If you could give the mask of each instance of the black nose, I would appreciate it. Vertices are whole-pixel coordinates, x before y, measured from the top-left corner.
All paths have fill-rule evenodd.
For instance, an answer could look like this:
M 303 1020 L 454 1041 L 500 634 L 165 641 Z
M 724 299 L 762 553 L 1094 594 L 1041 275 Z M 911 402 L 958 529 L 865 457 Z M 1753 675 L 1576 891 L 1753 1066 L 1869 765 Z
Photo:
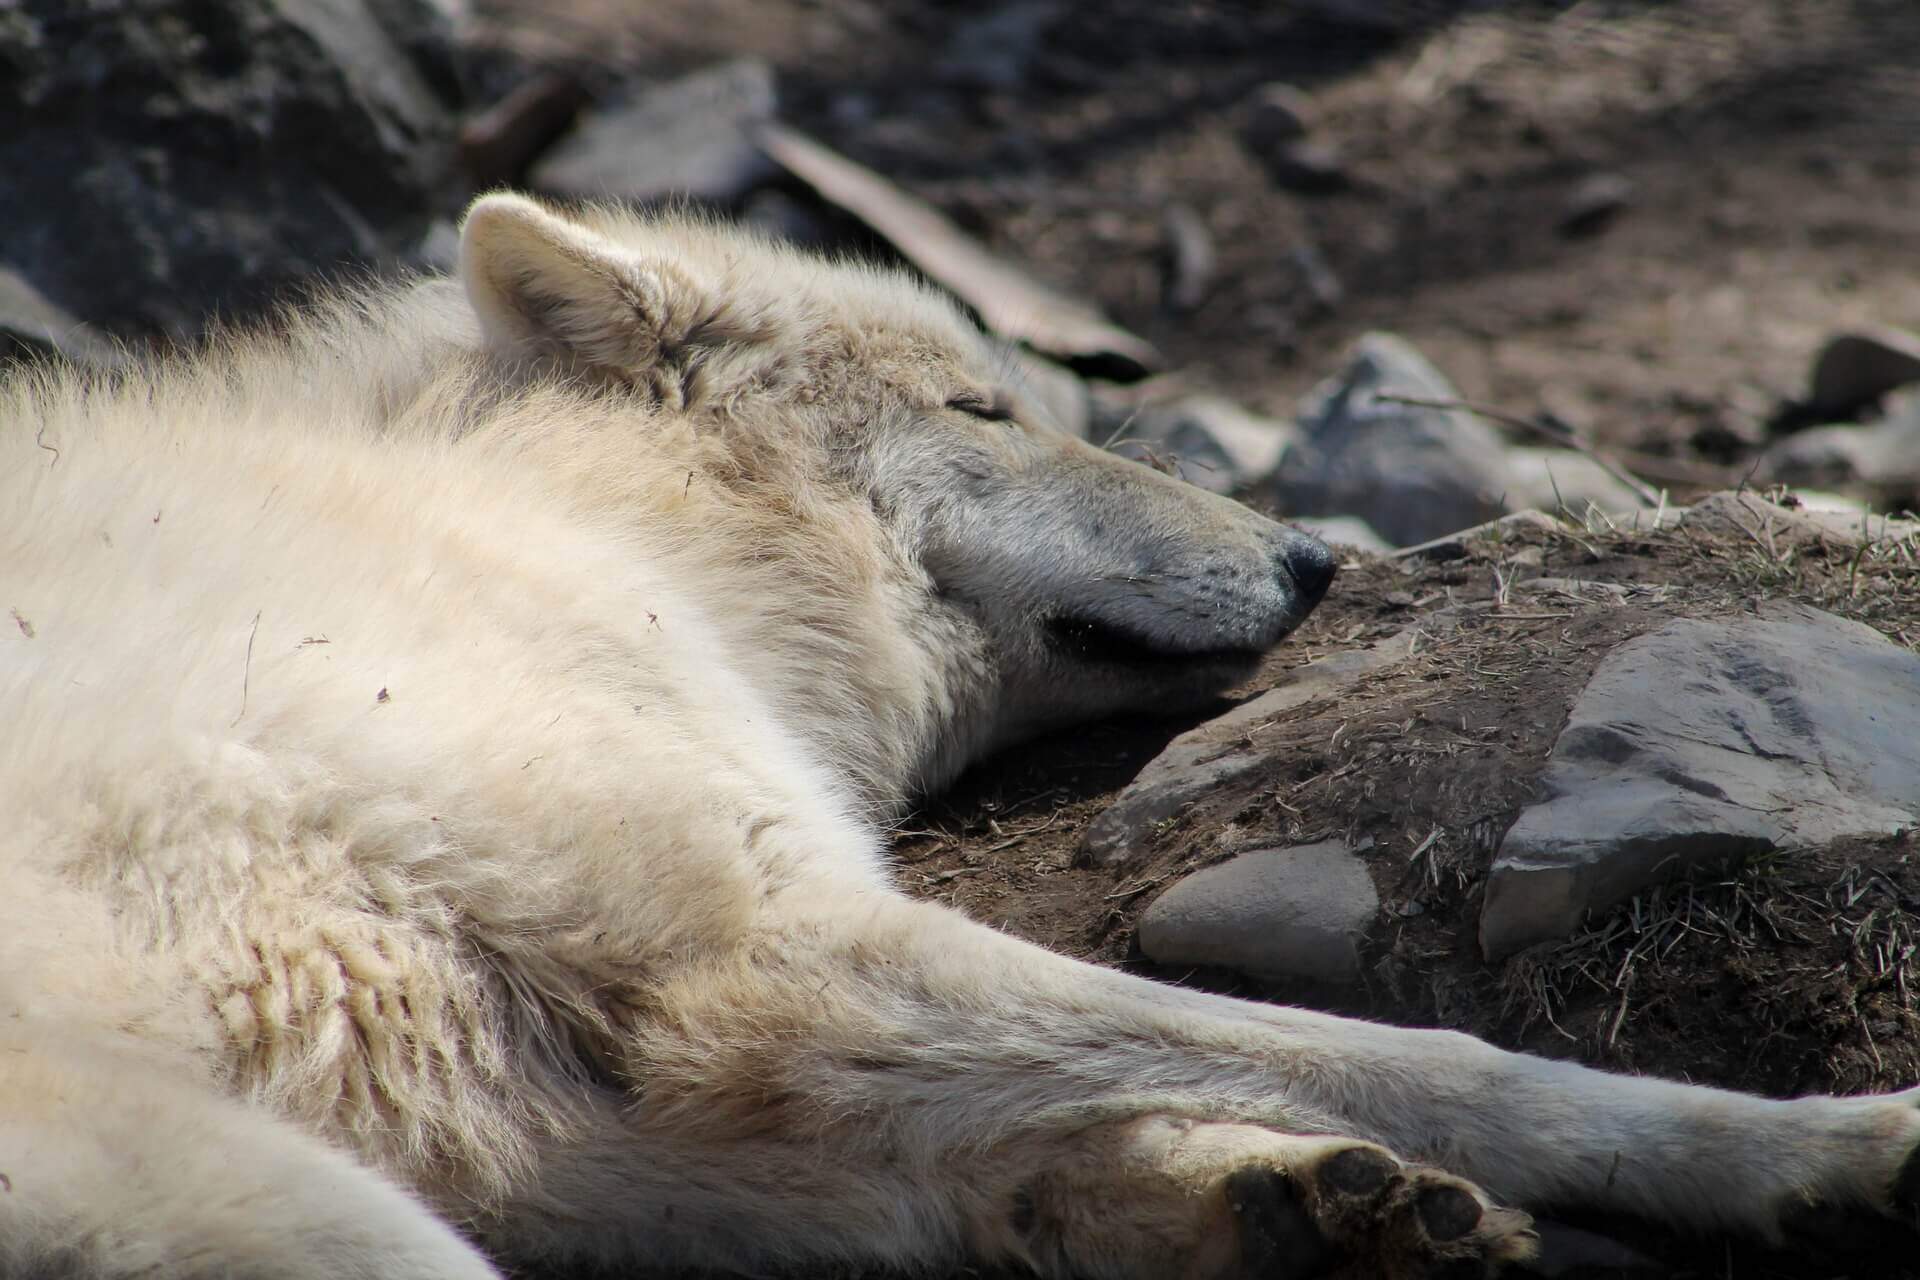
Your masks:
M 1298 591 L 1310 602 L 1316 602 L 1323 597 L 1334 578 L 1337 570 L 1337 564 L 1329 548 L 1318 540 L 1303 537 L 1293 543 L 1284 554 L 1283 562 Z

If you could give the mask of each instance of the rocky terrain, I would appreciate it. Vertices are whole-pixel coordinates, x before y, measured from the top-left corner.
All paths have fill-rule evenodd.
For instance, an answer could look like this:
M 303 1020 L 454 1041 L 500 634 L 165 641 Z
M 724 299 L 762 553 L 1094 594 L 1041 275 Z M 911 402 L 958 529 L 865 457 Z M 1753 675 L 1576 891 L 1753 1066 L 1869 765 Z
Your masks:
M 1203 723 L 1120 722 L 1033 744 L 979 769 L 900 827 L 896 857 L 912 889 L 1057 949 L 1218 989 L 1478 1034 L 1529 1051 L 1769 1093 L 1887 1089 L 1920 1081 L 1915 921 L 1920 897 L 1920 525 L 1902 517 L 1920 498 L 1920 14 L 1905 0 L 1466 3 L 1430 0 L 1297 0 L 1265 6 L 849 3 L 562 0 L 194 0 L 20 0 L 0 13 L 0 354 L 106 363 L 262 316 L 319 278 L 444 267 L 461 203 L 502 182 L 569 199 L 691 200 L 806 243 L 903 262 L 955 293 L 1008 345 L 1009 384 L 1056 425 L 1321 531 L 1344 557 L 1334 594 L 1261 674 Z M 1910 1237 L 1808 1230 L 1782 1246 L 1665 1238 L 1633 1223 L 1554 1222 L 1542 1275 L 1920 1276 Z

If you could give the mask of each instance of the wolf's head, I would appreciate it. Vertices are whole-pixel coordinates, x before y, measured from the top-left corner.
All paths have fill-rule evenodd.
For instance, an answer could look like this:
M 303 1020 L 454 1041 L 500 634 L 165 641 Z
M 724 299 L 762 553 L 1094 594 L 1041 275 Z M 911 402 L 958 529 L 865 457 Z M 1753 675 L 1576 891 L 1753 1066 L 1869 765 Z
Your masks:
M 708 223 L 597 211 L 562 216 L 517 196 L 487 196 L 472 208 L 463 231 L 462 277 L 491 346 L 534 367 L 567 369 L 726 441 L 727 465 L 739 484 L 794 508 L 832 508 L 837 525 L 858 524 L 878 563 L 859 575 L 881 583 L 934 678 L 904 695 L 929 705 L 910 781 L 936 786 L 985 749 L 1045 728 L 1126 709 L 1171 710 L 1196 705 L 1252 674 L 1260 656 L 1298 625 L 1326 592 L 1335 568 L 1326 546 L 1238 505 L 1053 430 L 1008 376 L 1009 362 L 947 299 L 897 273 L 820 260 Z

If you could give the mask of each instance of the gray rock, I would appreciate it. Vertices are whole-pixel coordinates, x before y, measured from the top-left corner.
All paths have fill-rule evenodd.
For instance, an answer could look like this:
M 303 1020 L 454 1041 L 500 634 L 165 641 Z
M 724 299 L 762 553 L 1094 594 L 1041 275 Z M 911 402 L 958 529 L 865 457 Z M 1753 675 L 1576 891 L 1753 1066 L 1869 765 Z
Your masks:
M 1331 142 L 1306 138 L 1281 144 L 1271 149 L 1260 157 L 1277 185 L 1302 194 L 1328 194 L 1344 190 L 1353 183 L 1339 148 Z
M 1831 425 L 1800 431 L 1777 441 L 1762 454 L 1755 467 L 1755 477 L 1762 482 L 1834 490 L 1871 501 L 1886 502 L 1909 499 L 1920 485 L 1920 389 L 1891 393 L 1881 419 L 1867 425 Z
M 1261 86 L 1251 97 L 1240 133 L 1248 152 L 1263 164 L 1280 186 L 1305 193 L 1323 193 L 1344 189 L 1350 180 L 1337 147 L 1312 131 L 1314 112 L 1310 96 L 1292 85 L 1276 82 Z
M 1604 908 L 1689 865 L 1894 831 L 1920 822 L 1920 659 L 1864 626 L 1801 605 L 1775 604 L 1758 617 L 1724 622 L 1678 620 L 1618 647 L 1604 659 L 1570 713 L 1544 781 L 1546 799 L 1524 811 L 1503 840 L 1488 883 L 1481 923 L 1481 943 L 1490 959 L 1571 932 L 1589 909 Z
M 1229 712 L 1175 738 L 1085 830 L 1079 860 L 1095 866 L 1120 866 L 1146 850 L 1156 825 L 1216 789 L 1273 765 L 1270 756 L 1248 735 L 1272 717 L 1316 699 L 1333 696 L 1370 674 L 1402 660 L 1411 652 L 1412 634 L 1410 630 L 1367 649 L 1342 652 L 1291 670 L 1279 684 Z
M 1287 453 L 1272 481 L 1279 507 L 1301 515 L 1355 515 L 1396 545 L 1415 544 L 1492 519 L 1505 510 L 1501 497 L 1515 487 L 1500 438 L 1478 417 L 1461 410 L 1416 406 L 1380 399 L 1381 395 L 1403 395 L 1423 400 L 1450 401 L 1458 398 L 1448 381 L 1410 345 L 1392 334 L 1373 332 L 1359 339 L 1343 373 L 1321 384 L 1304 399 L 1298 417 L 1304 439 Z
M 1214 964 L 1264 979 L 1299 979 L 1349 985 L 1360 978 L 1359 944 L 1379 909 L 1378 896 L 1364 862 L 1339 840 L 1309 845 L 1248 851 L 1188 876 L 1155 900 L 1140 917 L 1137 936 L 1141 952 L 1160 964 Z
M 1324 516 L 1320 517 L 1299 517 L 1288 522 L 1331 545 L 1348 547 L 1378 555 L 1391 554 L 1395 549 L 1364 521 L 1352 516 Z
M 1513 447 L 1506 454 L 1510 487 L 1505 497 L 1509 508 L 1536 508 L 1549 511 L 1562 507 L 1576 517 L 1584 515 L 1590 506 L 1606 513 L 1630 512 L 1644 507 L 1637 493 L 1588 456 L 1572 449 Z
M 998 7 L 984 7 L 984 11 L 963 20 L 947 37 L 944 51 L 934 65 L 935 75 L 954 86 L 991 92 L 1015 90 L 1025 83 L 1047 34 L 1064 15 L 1065 6 L 1052 0 L 1018 0 Z
M 1806 409 L 1817 415 L 1835 419 L 1848 417 L 1901 386 L 1920 382 L 1920 335 L 1893 328 L 1878 328 L 1859 332 L 1838 334 L 1816 356 L 1810 375 Z
M 1184 480 L 1219 494 L 1246 489 L 1270 475 L 1298 434 L 1290 423 L 1254 414 L 1220 396 L 1189 392 L 1168 400 L 1140 402 L 1124 399 L 1102 402 L 1093 427 L 1099 439 L 1124 456 L 1169 463 Z
M 59 309 L 42 297 L 21 275 L 0 266 L 0 358 L 56 355 L 81 364 L 117 364 L 120 354 L 111 342 L 90 326 Z
M 0 168 L 0 236 L 10 262 L 39 293 L 75 316 L 114 332 L 192 335 L 215 308 L 230 316 L 254 310 L 303 277 L 398 256 L 419 239 L 437 206 L 449 199 L 454 117 L 442 77 L 419 64 L 388 30 L 403 31 L 410 46 L 430 47 L 445 13 L 430 4 L 378 5 L 369 0 L 208 0 L 189 11 L 135 0 L 98 0 L 79 9 L 67 0 L 17 0 L 0 13 Z
M 642 90 L 627 101 L 585 112 L 574 129 L 532 166 L 528 180 L 539 190 L 576 199 L 612 198 L 643 203 L 681 196 L 728 205 L 737 202 L 751 189 L 776 175 L 779 169 L 755 143 L 750 131 L 772 118 L 777 104 L 773 73 L 767 63 L 742 57 Z
M 439 219 L 434 222 L 412 249 L 409 258 L 411 264 L 425 271 L 450 274 L 457 270 L 459 250 L 459 231 L 451 219 Z
M 1623 175 L 1615 173 L 1600 173 L 1591 175 L 1577 184 L 1567 198 L 1557 228 L 1563 236 L 1580 237 L 1597 234 L 1611 224 L 1631 203 L 1635 190 L 1635 184 Z
M 1243 136 L 1251 149 L 1261 154 L 1304 138 L 1309 135 L 1315 115 L 1311 96 L 1296 86 L 1283 82 L 1271 82 L 1256 88 L 1247 105 Z

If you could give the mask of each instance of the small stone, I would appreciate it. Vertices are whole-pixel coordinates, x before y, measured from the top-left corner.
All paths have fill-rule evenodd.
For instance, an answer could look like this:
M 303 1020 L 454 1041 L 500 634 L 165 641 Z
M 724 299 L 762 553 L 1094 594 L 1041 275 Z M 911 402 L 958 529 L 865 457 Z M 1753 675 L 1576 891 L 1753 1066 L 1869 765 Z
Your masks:
M 1283 188 L 1303 194 L 1330 194 L 1347 189 L 1352 183 L 1339 148 L 1330 142 L 1302 139 L 1279 145 L 1261 157 L 1275 182 Z
M 1219 717 L 1178 736 L 1087 826 L 1078 859 L 1083 865 L 1118 866 L 1130 861 L 1148 849 L 1157 825 L 1206 795 L 1252 774 L 1276 767 L 1271 757 L 1256 745 L 1247 746 L 1249 731 L 1281 713 L 1315 699 L 1335 696 L 1368 675 L 1402 661 L 1411 651 L 1413 634 L 1410 630 L 1365 649 L 1345 651 L 1292 669 L 1267 691 Z
M 1311 96 L 1296 86 L 1282 82 L 1273 82 L 1257 88 L 1251 96 L 1243 133 L 1248 145 L 1257 154 L 1264 155 L 1277 148 L 1303 139 L 1309 134 L 1314 114 Z
M 1904 330 L 1885 327 L 1834 336 L 1823 348 L 1814 361 L 1805 408 L 1817 418 L 1833 420 L 1849 418 L 1901 386 L 1920 382 L 1920 336 Z
M 1363 860 L 1339 840 L 1309 845 L 1249 851 L 1190 875 L 1154 901 L 1140 917 L 1137 936 L 1142 953 L 1160 964 L 1213 964 L 1268 980 L 1293 979 L 1347 985 L 1360 977 L 1359 944 L 1379 910 L 1378 896 Z
M 1630 205 L 1635 191 L 1634 183 L 1623 175 L 1616 173 L 1597 173 L 1578 182 L 1568 197 L 1558 223 L 1558 230 L 1562 235 L 1570 238 L 1594 235 L 1606 228 Z

